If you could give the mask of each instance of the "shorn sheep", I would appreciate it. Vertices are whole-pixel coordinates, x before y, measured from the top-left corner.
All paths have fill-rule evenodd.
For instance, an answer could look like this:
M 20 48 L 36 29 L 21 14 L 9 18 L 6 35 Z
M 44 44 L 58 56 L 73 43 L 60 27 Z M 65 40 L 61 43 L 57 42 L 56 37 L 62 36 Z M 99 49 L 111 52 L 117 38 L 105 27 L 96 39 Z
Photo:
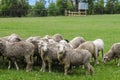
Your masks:
M 104 55 L 103 60 L 104 64 L 106 61 L 109 61 L 113 59 L 117 60 L 118 59 L 117 65 L 120 66 L 120 43 L 114 43 L 108 52 Z
M 74 49 L 78 47 L 78 46 L 84 42 L 85 42 L 85 39 L 82 37 L 79 36 L 74 38 L 69 42 L 70 46 L 71 44 Z
M 94 43 L 96 47 L 98 52 L 97 51 L 98 54 L 97 55 L 99 56 L 99 53 L 101 50 L 102 56 L 103 59 L 104 49 L 104 43 L 102 39 L 97 39 L 92 42 Z
M 60 63 L 64 65 L 64 75 L 67 75 L 69 68 L 71 71 L 72 66 L 77 66 L 84 65 L 84 66 L 87 70 L 86 71 L 86 75 L 87 75 L 89 71 L 92 75 L 94 72 L 94 70 L 90 63 L 91 54 L 88 50 L 80 49 L 82 50 L 76 49 L 65 49 L 65 47 L 61 44 L 58 45 L 58 49 L 57 53 L 58 59 L 60 62 Z
M 92 55 L 94 59 L 94 65 L 98 64 L 98 63 L 97 50 L 95 44 L 91 41 L 87 41 L 83 43 L 77 48 L 75 49 L 85 49 L 89 51 Z
M 12 42 L 4 41 L 0 40 L 0 52 L 3 56 L 7 57 L 8 61 L 9 59 L 9 64 L 8 69 L 12 68 L 11 67 L 11 62 L 14 62 L 15 65 L 17 70 L 19 70 L 19 68 L 17 64 L 17 60 L 23 60 L 24 62 L 24 58 L 27 64 L 26 68 L 26 72 L 31 71 L 33 62 L 34 47 L 35 46 L 31 43 L 23 41 L 11 43 Z

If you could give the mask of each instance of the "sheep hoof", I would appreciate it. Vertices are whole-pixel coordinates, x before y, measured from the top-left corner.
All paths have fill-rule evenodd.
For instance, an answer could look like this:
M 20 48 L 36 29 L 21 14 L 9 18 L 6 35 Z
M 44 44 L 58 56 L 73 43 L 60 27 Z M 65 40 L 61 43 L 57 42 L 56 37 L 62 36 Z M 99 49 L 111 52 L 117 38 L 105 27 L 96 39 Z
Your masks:
M 26 70 L 26 72 L 29 72 L 29 70 Z
M 97 61 L 97 64 L 99 64 L 99 61 Z
M 51 71 L 48 72 L 51 73 Z
M 120 63 L 118 63 L 117 66 L 120 66 Z

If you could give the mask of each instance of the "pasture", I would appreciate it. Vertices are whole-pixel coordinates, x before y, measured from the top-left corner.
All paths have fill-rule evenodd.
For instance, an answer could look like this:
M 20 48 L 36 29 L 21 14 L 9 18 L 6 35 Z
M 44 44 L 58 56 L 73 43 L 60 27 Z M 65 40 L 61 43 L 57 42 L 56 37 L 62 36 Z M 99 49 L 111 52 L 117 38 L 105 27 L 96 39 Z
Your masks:
M 17 18 L 0 18 L 0 37 L 6 36 L 11 34 L 14 33 L 18 34 L 23 38 L 27 38 L 30 36 L 34 36 L 38 35 L 42 37 L 48 34 L 48 35 L 52 35 L 58 33 L 62 34 L 64 38 L 70 40 L 75 37 L 78 36 L 82 36 L 88 41 L 94 40 L 98 38 L 100 38 L 104 40 L 105 45 L 105 49 L 104 53 L 106 53 L 109 49 L 113 43 L 120 42 L 120 15 L 96 15 L 92 16 L 88 16 L 72 17 L 35 17 Z M 86 77 L 84 73 L 85 73 L 85 70 L 84 69 L 76 68 L 73 69 L 73 73 L 69 75 L 65 76 L 64 77 L 64 73 L 63 69 L 59 70 L 56 69 L 55 66 L 52 73 L 44 72 L 45 73 L 41 72 L 40 71 L 41 66 L 34 66 L 32 72 L 25 72 L 25 70 L 23 68 L 18 71 L 17 72 L 15 68 L 10 69 L 12 70 L 7 70 L 7 64 L 3 63 L 1 58 L 0 60 L 0 80 L 81 80 L 119 80 L 120 78 L 120 67 L 116 66 L 114 62 L 114 61 L 109 62 L 105 64 L 104 65 L 101 61 L 100 63 L 99 65 L 94 66 L 94 70 L 95 72 L 93 76 L 89 75 Z M 101 56 L 100 54 L 99 59 L 100 62 L 101 60 Z

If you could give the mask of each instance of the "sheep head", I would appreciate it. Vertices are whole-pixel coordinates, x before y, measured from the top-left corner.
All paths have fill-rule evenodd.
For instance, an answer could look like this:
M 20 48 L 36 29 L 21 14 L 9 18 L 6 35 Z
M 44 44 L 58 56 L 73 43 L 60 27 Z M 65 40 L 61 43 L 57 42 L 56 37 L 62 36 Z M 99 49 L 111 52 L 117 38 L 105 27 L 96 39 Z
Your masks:
M 38 46 L 40 52 L 41 50 L 46 52 L 48 49 L 48 43 L 45 42 L 41 40 L 40 42 L 39 40 Z
M 21 41 L 21 38 L 16 34 L 12 34 L 8 37 L 8 41 L 11 42 L 17 42 Z
M 111 60 L 108 56 L 107 54 L 103 56 L 103 62 L 106 63 L 106 62 Z
M 58 46 L 58 50 L 57 55 L 59 62 L 62 58 L 63 59 L 64 56 L 66 51 L 65 50 L 65 46 L 61 44 L 56 45 Z

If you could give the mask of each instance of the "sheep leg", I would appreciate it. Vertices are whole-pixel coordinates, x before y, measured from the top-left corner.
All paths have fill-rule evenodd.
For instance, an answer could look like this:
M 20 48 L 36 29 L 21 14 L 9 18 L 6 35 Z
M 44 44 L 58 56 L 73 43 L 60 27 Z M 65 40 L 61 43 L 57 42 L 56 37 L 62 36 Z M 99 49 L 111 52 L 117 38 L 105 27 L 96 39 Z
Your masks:
M 104 49 L 102 49 L 102 58 L 103 60 L 104 53 Z
M 9 61 L 8 71 L 11 67 L 11 61 Z
M 68 70 L 70 66 L 71 65 L 68 64 L 64 65 L 64 75 L 67 75 L 68 71 Z
M 91 64 L 87 63 L 85 64 L 84 65 L 84 66 L 86 70 L 85 74 L 87 77 L 88 73 L 89 71 L 90 73 L 90 65 Z
M 87 76 L 89 71 L 90 74 L 91 73 L 92 76 L 94 73 L 94 69 L 91 65 L 90 63 L 87 63 L 85 64 L 84 65 L 86 69 L 85 75 Z
M 94 65 L 99 64 L 97 57 L 97 53 L 95 53 L 94 55 L 93 53 L 94 61 Z
M 99 57 L 99 54 L 100 50 L 98 50 L 97 53 L 97 57 Z
M 72 67 L 71 64 L 68 72 L 71 73 L 72 73 Z
M 42 66 L 41 71 L 45 72 L 46 67 L 46 63 L 43 59 L 42 64 Z
M 89 64 L 90 70 L 90 72 L 93 76 L 94 72 L 94 67 L 93 69 L 92 65 Z
M 14 61 L 14 63 L 16 67 L 17 70 L 19 70 L 19 68 L 16 61 Z
M 120 59 L 118 59 L 118 63 L 117 66 L 120 66 Z
M 49 62 L 48 65 L 49 69 L 49 73 L 51 73 L 51 66 L 52 62 Z
M 30 55 L 29 55 L 25 56 L 25 57 L 27 65 L 26 68 L 26 72 L 27 72 L 31 71 L 32 67 L 31 68 L 32 64 L 32 63 L 30 59 Z

